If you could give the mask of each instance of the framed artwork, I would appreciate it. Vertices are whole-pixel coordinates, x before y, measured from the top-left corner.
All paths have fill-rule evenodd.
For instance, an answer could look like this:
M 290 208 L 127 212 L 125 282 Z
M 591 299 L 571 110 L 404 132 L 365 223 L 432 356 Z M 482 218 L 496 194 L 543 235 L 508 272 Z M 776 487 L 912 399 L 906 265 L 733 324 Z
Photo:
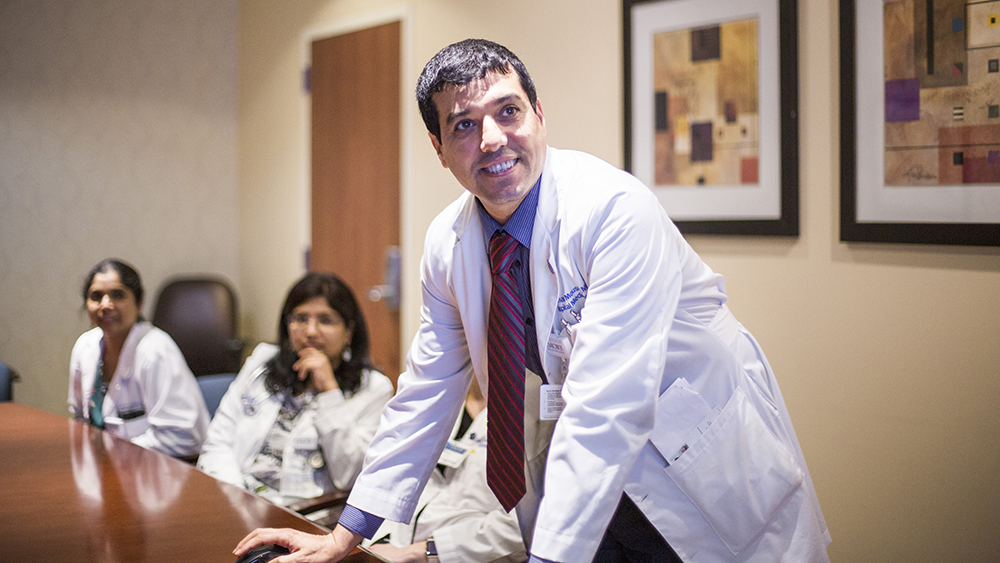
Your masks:
M 797 236 L 799 232 L 798 165 L 797 9 L 795 0 L 623 0 L 625 167 L 651 189 L 683 233 Z
M 1000 1 L 932 0 L 890 0 L 884 1 L 840 0 L 841 128 L 841 241 L 974 245 L 1000 245 L 1000 20 Z

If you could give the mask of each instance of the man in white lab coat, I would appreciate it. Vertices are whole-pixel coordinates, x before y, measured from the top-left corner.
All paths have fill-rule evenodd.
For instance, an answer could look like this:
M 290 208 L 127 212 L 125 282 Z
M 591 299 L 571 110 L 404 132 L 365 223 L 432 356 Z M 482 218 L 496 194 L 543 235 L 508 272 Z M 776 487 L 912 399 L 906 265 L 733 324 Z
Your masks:
M 829 537 L 804 460 L 774 376 L 754 338 L 729 314 L 722 277 L 705 265 L 684 240 L 649 190 L 633 177 L 589 155 L 546 147 L 543 111 L 525 67 L 509 50 L 488 41 L 468 40 L 444 48 L 425 67 L 418 84 L 418 101 L 436 153 L 468 191 L 439 215 L 428 230 L 422 263 L 423 302 L 420 329 L 412 344 L 397 395 L 389 402 L 339 526 L 323 539 L 286 530 L 256 530 L 237 547 L 239 554 L 255 544 L 276 542 L 293 549 L 285 561 L 337 561 L 383 520 L 407 521 L 453 425 L 470 379 L 475 376 L 490 401 L 496 394 L 488 387 L 487 324 L 492 282 L 488 249 L 494 231 L 504 231 L 519 241 L 515 266 L 525 325 L 524 442 L 526 492 L 515 508 L 532 561 L 826 562 Z

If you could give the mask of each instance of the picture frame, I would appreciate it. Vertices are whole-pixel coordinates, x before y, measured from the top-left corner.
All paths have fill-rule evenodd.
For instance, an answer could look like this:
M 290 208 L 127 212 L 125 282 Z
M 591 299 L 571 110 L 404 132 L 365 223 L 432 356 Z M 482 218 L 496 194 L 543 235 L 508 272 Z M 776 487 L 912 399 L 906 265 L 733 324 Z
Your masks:
M 994 20 L 996 44 L 984 49 L 975 29 L 976 17 L 969 7 L 991 3 L 968 4 L 946 0 L 908 0 L 904 2 L 866 2 L 859 0 L 840 0 L 841 181 L 840 241 L 986 246 L 1000 246 L 1000 184 L 988 180 L 1000 177 L 1000 107 L 993 94 L 1000 89 L 1000 29 Z
M 799 227 L 797 0 L 623 0 L 624 86 L 624 167 L 652 190 L 680 230 L 686 234 L 798 236 Z M 703 61 L 714 56 L 720 69 L 706 84 Z M 746 49 L 730 48 L 739 37 Z M 746 41 L 748 25 L 756 37 Z M 751 64 L 739 59 L 757 56 Z M 683 46 L 690 36 L 690 48 Z M 749 129 L 749 142 L 743 139 Z

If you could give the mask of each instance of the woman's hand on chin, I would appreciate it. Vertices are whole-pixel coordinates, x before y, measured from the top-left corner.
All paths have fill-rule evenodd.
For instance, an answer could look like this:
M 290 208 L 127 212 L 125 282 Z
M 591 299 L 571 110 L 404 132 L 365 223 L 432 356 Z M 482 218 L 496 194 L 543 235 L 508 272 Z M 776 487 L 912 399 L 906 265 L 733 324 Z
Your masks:
M 312 389 L 317 392 L 324 392 L 339 388 L 333 372 L 334 368 L 326 354 L 316 348 L 306 347 L 298 352 L 299 358 L 292 367 L 297 372 L 300 380 L 307 381 Z

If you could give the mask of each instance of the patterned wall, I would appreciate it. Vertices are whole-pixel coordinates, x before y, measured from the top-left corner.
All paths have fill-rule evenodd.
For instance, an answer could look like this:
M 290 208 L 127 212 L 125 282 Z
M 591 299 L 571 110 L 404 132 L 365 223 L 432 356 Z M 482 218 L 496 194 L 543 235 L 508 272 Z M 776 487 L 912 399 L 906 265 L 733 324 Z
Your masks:
M 64 414 L 69 355 L 76 337 L 90 326 L 80 298 L 83 276 L 98 260 L 115 255 L 135 265 L 142 276 L 147 295 L 143 309 L 149 317 L 157 290 L 165 278 L 179 273 L 210 272 L 229 278 L 238 289 L 237 174 L 237 55 L 238 21 L 236 0 L 5 0 L 0 3 L 0 359 L 19 371 L 23 379 L 15 388 L 15 401 Z

